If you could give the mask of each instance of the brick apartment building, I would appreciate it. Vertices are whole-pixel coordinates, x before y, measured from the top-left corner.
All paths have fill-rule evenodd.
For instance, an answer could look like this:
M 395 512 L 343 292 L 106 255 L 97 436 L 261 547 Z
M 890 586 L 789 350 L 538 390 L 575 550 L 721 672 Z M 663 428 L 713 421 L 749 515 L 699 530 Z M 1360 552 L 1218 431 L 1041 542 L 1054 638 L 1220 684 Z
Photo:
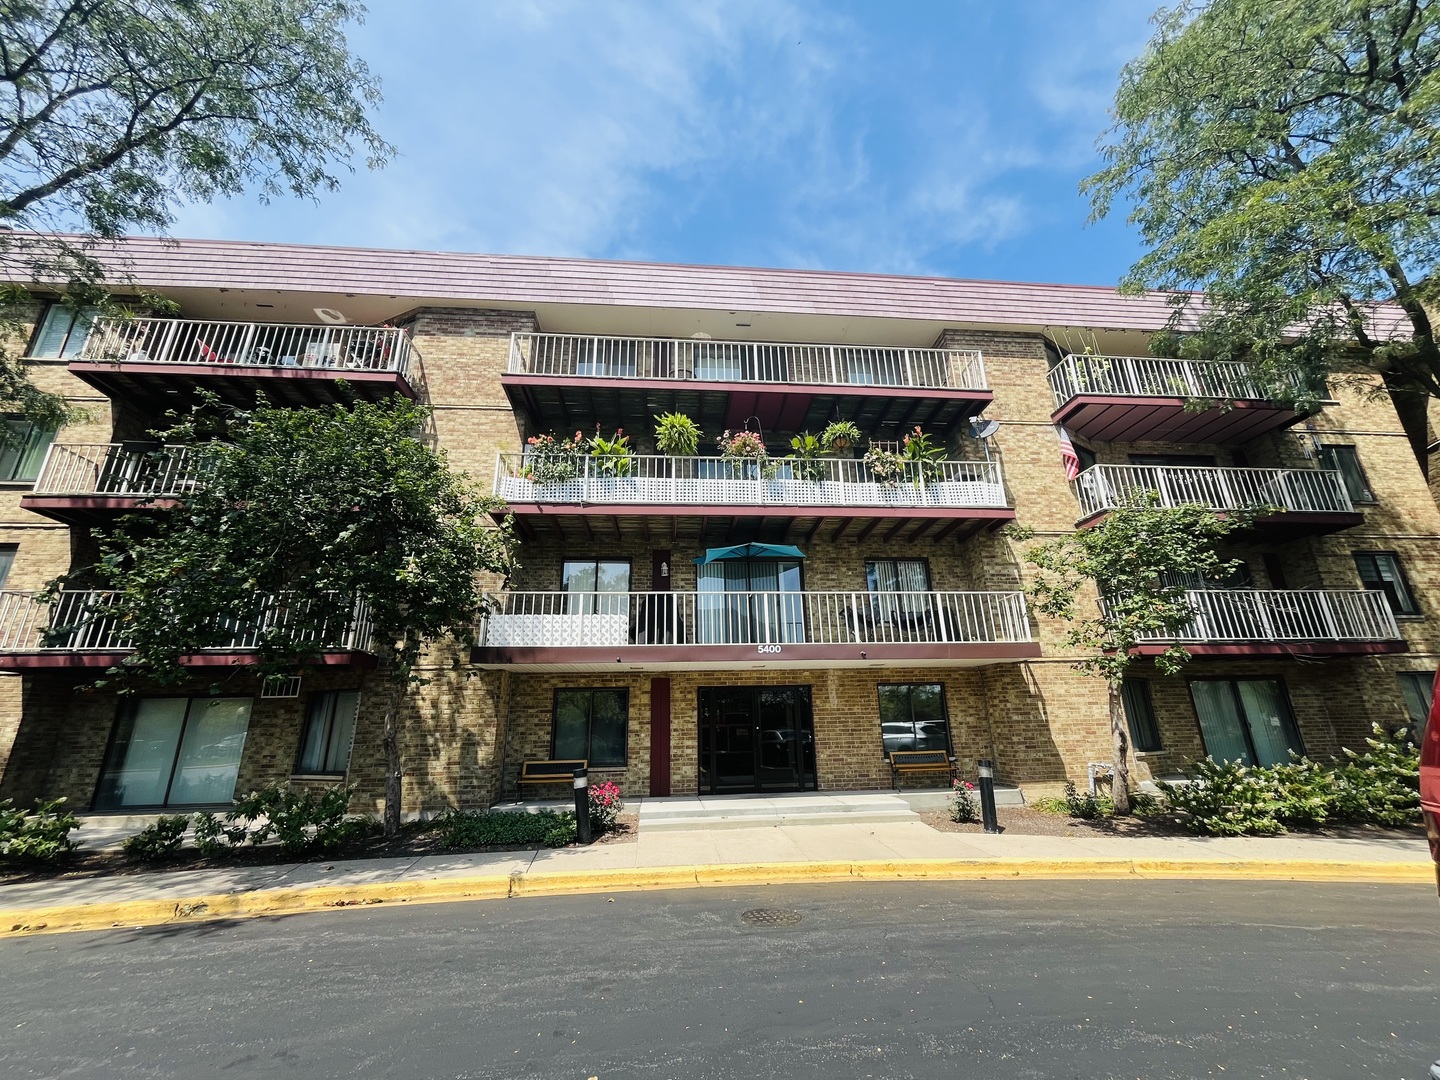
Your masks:
M 156 455 L 146 433 L 200 385 L 240 405 L 257 393 L 294 405 L 340 400 L 340 380 L 358 395 L 409 394 L 434 407 L 433 435 L 454 466 L 496 487 L 521 538 L 519 573 L 503 584 L 475 649 L 437 648 L 403 718 L 406 810 L 485 805 L 512 791 L 524 760 L 577 756 L 633 794 L 888 787 L 888 749 L 948 747 L 966 770 L 988 755 L 1001 778 L 1040 794 L 1110 758 L 1104 685 L 1073 670 L 1060 627 L 1026 606 L 1027 565 L 1000 527 L 1013 519 L 1051 536 L 1099 519 L 1125 490 L 1156 489 L 1164 501 L 1281 508 L 1232 544 L 1246 569 L 1227 582 L 1194 582 L 1193 662 L 1169 679 L 1139 661 L 1126 691 L 1138 778 L 1162 776 L 1205 754 L 1269 761 L 1358 745 L 1374 719 L 1397 722 L 1423 708 L 1440 647 L 1440 513 L 1392 408 L 1348 392 L 1311 417 L 1262 396 L 1243 366 L 1147 359 L 1146 339 L 1169 315 L 1165 303 L 1098 288 L 138 238 L 107 250 L 112 275 L 178 303 L 178 317 L 111 324 L 42 302 L 23 350 L 36 381 L 88 409 L 88 421 L 51 434 L 10 421 L 20 441 L 0 455 L 0 797 L 67 796 L 77 808 L 136 810 L 225 803 L 234 790 L 282 780 L 355 783 L 358 806 L 380 804 L 382 695 L 358 624 L 284 697 L 263 693 L 247 664 L 242 630 L 233 649 L 200 656 L 193 691 L 122 697 L 89 684 L 124 651 L 122 631 L 93 619 L 57 644 L 39 634 L 81 597 L 40 604 L 32 592 L 94 551 L 91 533 L 144 499 L 184 496 L 185 460 Z M 538 476 L 523 453 L 531 436 L 595 431 L 623 427 L 638 455 L 619 473 L 588 459 L 573 476 Z M 793 434 L 853 420 L 863 439 L 809 467 L 781 460 L 764 470 L 718 457 L 715 437 L 748 428 L 782 459 Z M 881 483 L 860 459 L 919 426 L 947 451 L 937 471 Z M 685 412 L 705 433 L 696 459 L 656 454 L 655 415 Z M 1068 481 L 1055 425 L 1073 438 L 1084 472 Z M 1194 397 L 1223 400 L 1226 407 L 1186 411 Z

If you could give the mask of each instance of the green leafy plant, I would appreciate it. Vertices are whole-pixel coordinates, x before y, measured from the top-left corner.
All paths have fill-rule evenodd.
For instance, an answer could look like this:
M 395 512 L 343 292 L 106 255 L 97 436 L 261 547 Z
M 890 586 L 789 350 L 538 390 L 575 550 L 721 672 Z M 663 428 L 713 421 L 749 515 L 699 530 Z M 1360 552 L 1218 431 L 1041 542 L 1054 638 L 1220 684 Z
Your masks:
M 1335 770 L 1335 798 L 1337 815 L 1345 819 L 1391 827 L 1420 822 L 1419 799 L 1419 751 L 1406 730 L 1391 732 L 1378 724 L 1372 724 L 1372 736 L 1366 739 L 1368 749 L 1362 753 L 1344 749 L 1345 762 Z
M 906 475 L 908 463 L 902 454 L 873 446 L 866 451 L 862 461 L 877 481 L 889 485 L 898 484 Z
M 0 858 L 15 862 L 53 863 L 64 859 L 77 845 L 68 835 L 80 826 L 72 812 L 63 809 L 65 798 L 48 801 L 37 800 L 33 808 L 27 810 L 15 808 L 11 800 L 0 801 Z
M 1087 654 L 1074 665 L 1081 671 L 1106 681 L 1112 746 L 1112 795 L 1117 815 L 1129 814 L 1129 736 L 1121 694 L 1134 650 L 1144 641 L 1176 640 L 1195 616 L 1184 580 L 1186 576 L 1219 577 L 1239 566 L 1239 562 L 1221 560 L 1214 549 L 1219 541 L 1251 520 L 1249 512 L 1231 512 L 1223 517 L 1200 506 L 1161 507 L 1157 492 L 1141 490 L 1126 495 L 1099 524 L 1026 549 L 1023 557 L 1038 570 L 1029 590 L 1039 613 L 1069 623 L 1065 643 Z M 1190 655 L 1181 645 L 1172 643 L 1154 658 L 1155 669 L 1162 675 L 1177 674 Z M 1094 617 L 1080 614 L 1081 589 L 1093 585 L 1103 598 Z M 1010 534 L 1017 538 L 1025 534 L 1018 529 Z
M 1072 781 L 1066 780 L 1064 788 L 1064 800 L 1066 811 L 1071 817 L 1084 820 L 1097 820 L 1111 816 L 1114 812 L 1113 799 L 1109 796 L 1090 791 L 1080 792 Z
M 228 827 L 216 813 L 206 811 L 195 814 L 193 818 L 193 840 L 196 848 L 203 856 L 210 857 L 218 856 L 243 843 L 247 832 L 244 826 Z
M 157 862 L 172 857 L 178 853 L 191 820 L 190 815 L 162 816 L 139 833 L 124 840 L 121 847 L 126 856 L 139 862 Z
M 790 459 L 793 475 L 797 479 L 815 482 L 825 480 L 829 474 L 828 467 L 823 459 L 826 449 L 820 438 L 808 432 L 803 432 L 789 439 Z
M 518 811 L 450 811 L 438 818 L 436 826 L 443 846 L 451 848 L 514 845 L 532 845 L 559 847 L 574 843 L 576 836 L 575 814 L 543 809 L 533 813 Z
M 1069 814 L 1069 806 L 1064 798 L 1049 796 L 1027 801 L 1027 807 L 1044 813 Z
M 857 425 L 850 421 L 836 420 L 827 425 L 821 432 L 819 439 L 826 452 L 831 453 L 849 450 L 861 441 L 863 435 Z
M 958 823 L 968 823 L 977 821 L 979 817 L 979 810 L 973 784 L 957 778 L 953 783 L 948 808 L 950 819 Z
M 376 402 L 357 400 L 321 407 L 232 410 L 205 394 L 199 407 L 161 436 L 163 442 L 188 446 L 203 464 L 182 506 L 159 506 L 122 518 L 97 541 L 101 560 L 51 584 L 116 590 L 98 614 L 123 626 L 132 650 L 103 680 L 124 684 L 173 685 L 190 677 L 181 659 L 234 641 L 237 626 L 252 628 L 258 677 L 301 673 L 318 662 L 321 646 L 334 646 L 365 625 L 374 631 L 356 644 L 372 653 L 388 686 L 381 729 L 387 832 L 399 830 L 402 776 L 400 728 L 404 693 L 427 678 L 416 666 L 423 649 L 440 640 L 471 641 L 486 609 L 485 575 L 507 576 L 513 566 L 510 528 L 497 528 L 489 514 L 501 506 L 417 437 L 430 421 L 430 410 L 396 393 Z M 276 618 L 277 598 L 304 597 Z
M 629 439 L 620 428 L 608 439 L 601 435 L 598 425 L 588 444 L 589 454 L 595 474 L 602 477 L 622 477 L 631 475 L 633 465 L 633 452 L 629 445 Z
M 768 477 L 774 474 L 774 468 L 763 440 L 759 434 L 743 430 L 733 433 L 727 429 L 716 440 L 722 459 L 731 464 L 742 478 Z
M 700 428 L 688 415 L 681 413 L 665 413 L 653 417 L 656 421 L 655 433 L 656 447 L 660 453 L 670 456 L 694 456 L 697 452 L 702 433 Z
M 902 456 L 917 469 L 920 475 L 927 481 L 937 479 L 940 474 L 940 462 L 945 458 L 945 448 L 934 444 L 932 436 L 923 432 L 917 425 L 912 431 L 904 436 Z
M 1178 813 L 1182 823 L 1188 830 L 1199 835 L 1222 836 L 1256 835 L 1263 836 L 1279 835 L 1286 830 L 1278 817 L 1272 777 L 1236 761 L 1220 762 L 1207 759 L 1193 764 L 1190 781 L 1183 783 L 1157 782 L 1172 810 Z
M 544 434 L 528 437 L 525 458 L 524 475 L 537 484 L 560 483 L 580 476 L 585 451 L 584 442 L 581 432 L 577 431 L 572 439 L 564 439 L 552 434 Z
M 614 781 L 606 781 L 589 787 L 589 814 L 592 830 L 597 834 L 602 834 L 613 830 L 624 807 L 621 789 Z
M 235 808 L 225 816 L 231 827 L 243 827 L 245 842 L 257 846 L 274 837 L 287 855 L 300 856 L 340 851 L 373 834 L 376 824 L 371 818 L 348 818 L 351 789 L 339 786 L 318 790 L 310 788 L 294 789 L 276 784 L 259 789 L 235 800 Z

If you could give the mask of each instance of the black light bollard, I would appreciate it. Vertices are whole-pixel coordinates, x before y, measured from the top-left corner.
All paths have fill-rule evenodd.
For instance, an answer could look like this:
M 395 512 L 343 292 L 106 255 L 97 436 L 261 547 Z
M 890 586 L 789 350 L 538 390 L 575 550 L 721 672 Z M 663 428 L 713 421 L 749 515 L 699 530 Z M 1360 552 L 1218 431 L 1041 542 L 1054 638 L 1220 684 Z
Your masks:
M 993 782 L 993 762 L 989 759 L 980 759 L 978 763 L 978 772 L 983 825 L 985 833 L 999 833 Z
M 577 843 L 584 845 L 592 844 L 592 836 L 589 811 L 588 770 L 582 767 L 575 770 L 573 776 L 576 821 L 577 829 Z

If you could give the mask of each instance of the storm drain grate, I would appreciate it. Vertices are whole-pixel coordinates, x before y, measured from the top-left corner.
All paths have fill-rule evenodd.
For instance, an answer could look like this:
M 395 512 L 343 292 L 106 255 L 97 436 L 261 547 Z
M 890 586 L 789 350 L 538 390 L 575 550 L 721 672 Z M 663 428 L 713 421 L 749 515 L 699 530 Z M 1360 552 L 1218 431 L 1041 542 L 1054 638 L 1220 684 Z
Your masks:
M 795 910 L 775 908 L 758 908 L 747 910 L 741 913 L 740 918 L 742 922 L 750 925 L 764 927 L 792 926 L 798 924 L 802 918 L 801 913 Z

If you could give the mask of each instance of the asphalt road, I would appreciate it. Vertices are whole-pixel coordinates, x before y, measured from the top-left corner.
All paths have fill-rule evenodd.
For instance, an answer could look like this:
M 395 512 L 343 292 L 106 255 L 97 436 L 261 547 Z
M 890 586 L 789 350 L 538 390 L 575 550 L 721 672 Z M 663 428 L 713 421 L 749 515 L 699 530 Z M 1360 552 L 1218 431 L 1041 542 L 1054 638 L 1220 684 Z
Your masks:
M 700 890 L 356 909 L 278 919 L 24 939 L 0 944 L 0 1077 L 21 1078 L 453 1077 L 467 1080 L 924 1077 L 1007 1078 L 1423 1078 L 1440 1049 L 1440 906 L 1432 888 L 1358 885 L 1021 881 L 996 883 L 858 884 Z M 800 914 L 792 925 L 748 925 L 740 914 L 759 907 Z

